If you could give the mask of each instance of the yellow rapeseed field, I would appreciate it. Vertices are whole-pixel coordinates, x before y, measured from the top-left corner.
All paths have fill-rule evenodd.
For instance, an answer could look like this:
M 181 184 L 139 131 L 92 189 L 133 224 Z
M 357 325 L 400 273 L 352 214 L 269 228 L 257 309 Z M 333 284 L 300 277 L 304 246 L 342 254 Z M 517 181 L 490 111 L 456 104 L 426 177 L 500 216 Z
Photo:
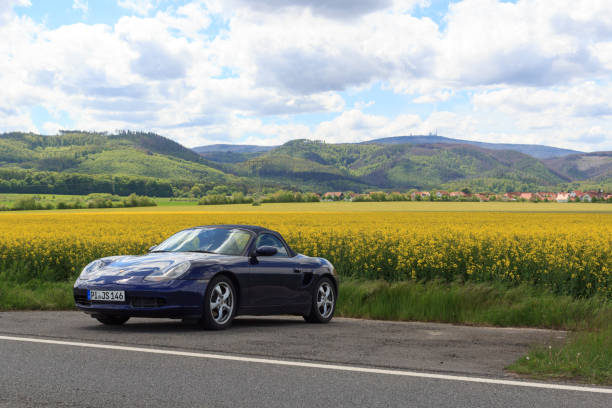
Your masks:
M 170 211 L 166 207 L 163 211 L 61 213 L 55 212 L 0 214 L 0 279 L 23 281 L 34 279 L 53 281 L 74 279 L 85 264 L 98 257 L 121 254 L 139 254 L 178 230 L 195 225 L 232 223 L 262 225 L 279 231 L 297 251 L 308 255 L 325 257 L 335 265 L 340 275 L 368 279 L 405 280 L 445 280 L 500 281 L 512 284 L 524 282 L 544 285 L 559 293 L 588 296 L 598 293 L 612 298 L 612 213 L 562 213 L 394 211 L 322 212 L 300 212 L 234 211 Z

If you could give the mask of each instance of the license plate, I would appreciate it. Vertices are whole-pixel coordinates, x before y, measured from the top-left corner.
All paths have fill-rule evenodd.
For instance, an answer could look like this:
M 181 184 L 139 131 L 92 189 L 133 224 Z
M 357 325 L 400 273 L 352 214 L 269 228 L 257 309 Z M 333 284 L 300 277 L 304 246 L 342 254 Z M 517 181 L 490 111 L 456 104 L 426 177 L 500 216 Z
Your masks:
M 100 301 L 121 302 L 125 301 L 125 291 L 104 291 L 88 290 L 87 295 L 88 300 L 93 301 Z

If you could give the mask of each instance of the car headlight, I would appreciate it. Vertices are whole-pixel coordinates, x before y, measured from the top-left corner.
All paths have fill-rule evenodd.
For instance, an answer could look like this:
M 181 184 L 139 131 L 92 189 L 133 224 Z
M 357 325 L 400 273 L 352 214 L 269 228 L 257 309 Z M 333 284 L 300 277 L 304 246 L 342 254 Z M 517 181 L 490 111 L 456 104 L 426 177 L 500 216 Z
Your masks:
M 186 261 L 170 267 L 164 270 L 157 271 L 145 277 L 144 280 L 149 281 L 163 281 L 168 280 L 177 279 L 187 272 L 192 264 L 188 261 Z
M 87 279 L 97 271 L 102 268 L 105 264 L 103 261 L 99 260 L 94 260 L 84 267 L 80 275 L 79 274 L 79 279 Z

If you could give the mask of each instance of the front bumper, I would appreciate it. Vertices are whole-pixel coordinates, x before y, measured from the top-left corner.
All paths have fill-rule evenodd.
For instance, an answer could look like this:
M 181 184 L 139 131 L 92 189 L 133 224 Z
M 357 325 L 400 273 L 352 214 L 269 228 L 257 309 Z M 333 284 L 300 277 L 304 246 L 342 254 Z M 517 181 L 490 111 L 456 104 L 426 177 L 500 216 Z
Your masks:
M 80 310 L 91 315 L 108 314 L 136 317 L 198 318 L 202 316 L 204 295 L 208 281 L 192 280 L 175 280 L 166 282 L 152 283 L 144 283 L 136 285 L 128 285 L 113 283 L 104 283 L 84 281 L 76 281 L 73 291 L 76 307 Z M 91 301 L 87 297 L 87 290 L 98 290 L 125 291 L 126 298 L 124 302 Z

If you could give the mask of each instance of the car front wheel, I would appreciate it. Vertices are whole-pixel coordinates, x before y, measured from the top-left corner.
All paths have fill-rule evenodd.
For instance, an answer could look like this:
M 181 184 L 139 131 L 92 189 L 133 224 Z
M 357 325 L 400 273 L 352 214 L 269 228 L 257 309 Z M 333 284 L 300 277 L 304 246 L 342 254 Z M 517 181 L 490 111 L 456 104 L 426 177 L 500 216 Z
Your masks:
M 310 313 L 303 318 L 308 322 L 313 323 L 328 323 L 332 318 L 335 310 L 336 298 L 336 294 L 334 286 L 332 282 L 329 278 L 322 278 L 317 284 L 314 291 Z
M 220 330 L 228 328 L 231 324 L 236 313 L 237 299 L 233 283 L 227 276 L 220 276 L 210 281 L 205 295 L 204 304 L 204 312 L 202 318 L 202 323 L 205 328 L 211 330 Z

